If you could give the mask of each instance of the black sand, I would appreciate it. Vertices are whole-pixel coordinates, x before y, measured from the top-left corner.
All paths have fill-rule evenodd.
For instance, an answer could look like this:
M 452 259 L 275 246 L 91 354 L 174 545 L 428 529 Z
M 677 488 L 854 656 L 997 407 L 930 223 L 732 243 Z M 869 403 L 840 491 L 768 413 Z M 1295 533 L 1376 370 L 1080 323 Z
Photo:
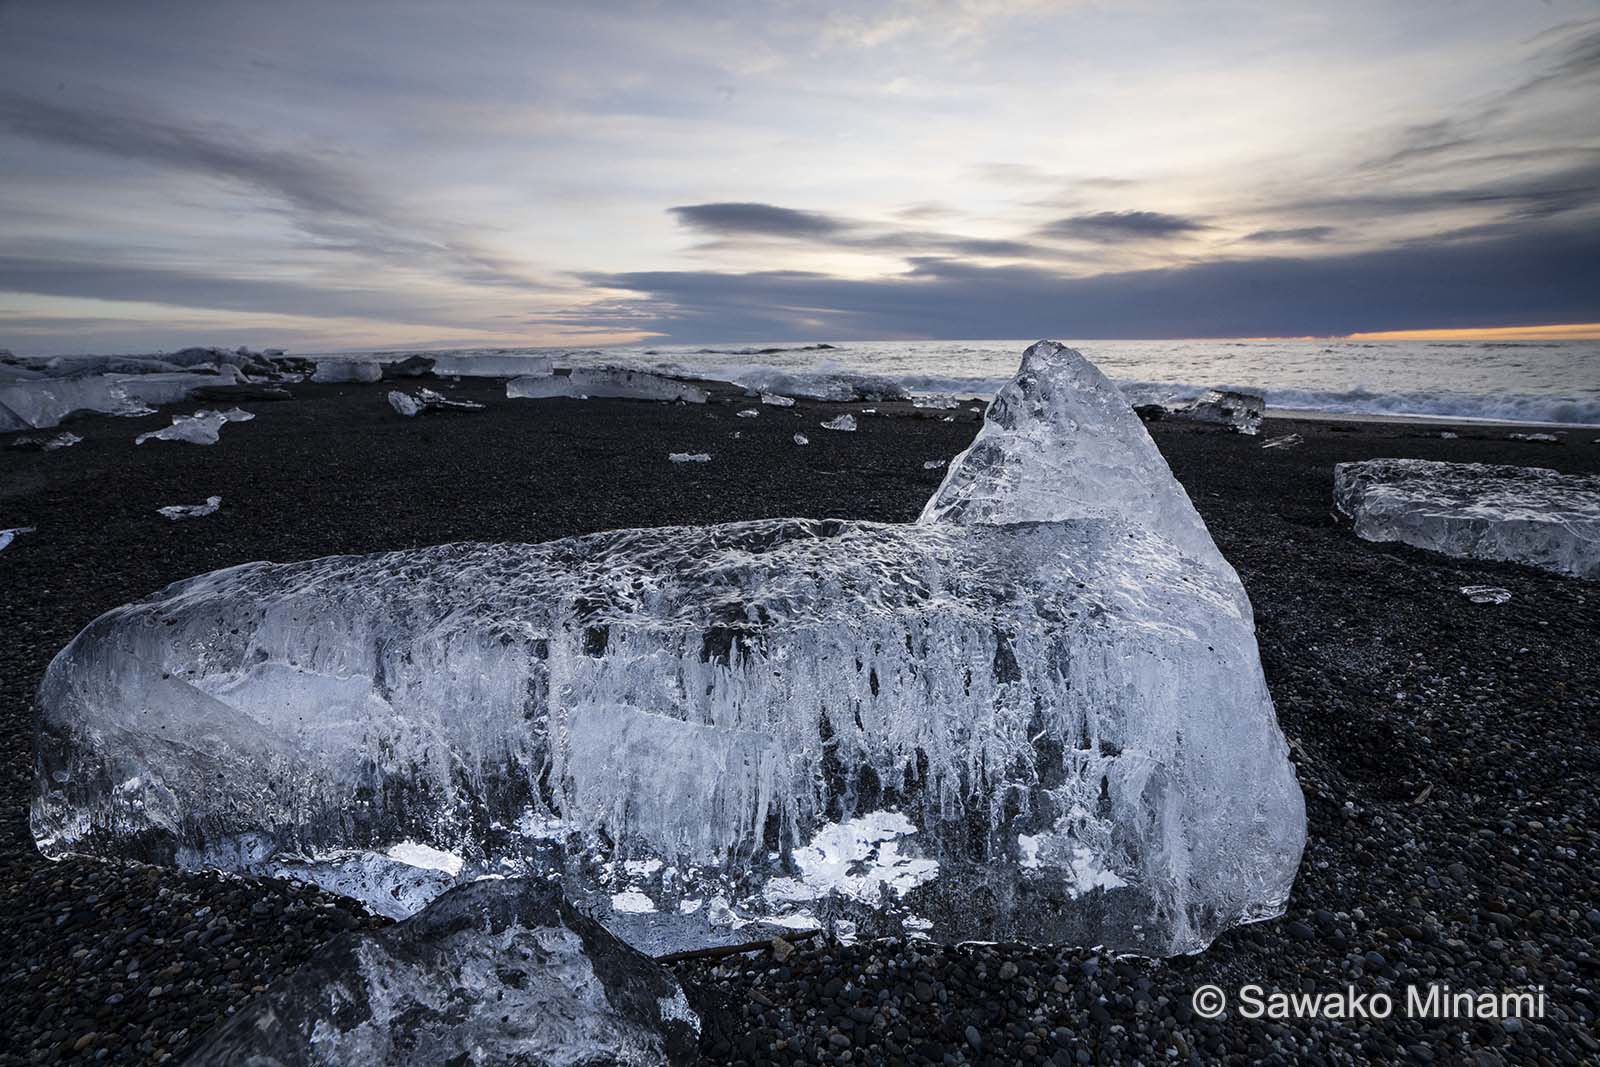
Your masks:
M 1117 961 L 1088 952 L 1016 947 L 808 946 L 782 964 L 768 954 L 680 967 L 734 1013 L 708 1030 L 709 1063 L 1369 1062 L 1398 1059 L 1479 1064 L 1600 1062 L 1594 986 L 1600 975 L 1599 827 L 1594 794 L 1600 744 L 1600 587 L 1515 566 L 1467 562 L 1359 541 L 1330 521 L 1331 467 L 1337 461 L 1387 456 L 1541 465 L 1572 472 L 1600 471 L 1600 431 L 1571 431 L 1559 445 L 1507 441 L 1505 429 L 1271 420 L 1258 439 L 1157 422 L 1150 429 L 1252 594 L 1266 673 L 1307 794 L 1311 838 L 1287 917 L 1229 933 L 1204 955 L 1164 962 Z M 24 813 L 31 792 L 31 694 L 51 656 L 97 614 L 181 578 L 233 563 L 412 547 L 453 540 L 536 541 L 612 528 L 795 515 L 911 520 L 943 475 L 922 462 L 955 455 L 975 432 L 977 416 L 961 408 L 952 423 L 896 405 L 801 405 L 737 419 L 750 402 L 725 392 L 707 407 L 610 401 L 504 401 L 501 383 L 465 381 L 449 393 L 490 403 L 487 413 L 399 418 L 382 400 L 386 386 L 297 386 L 289 403 L 244 402 L 258 419 L 225 427 L 216 447 L 131 440 L 169 417 L 77 419 L 82 445 L 46 454 L 0 449 L 0 527 L 37 526 L 0 555 L 0 1062 L 159 1062 L 342 928 L 377 919 L 302 887 L 82 862 L 46 863 L 34 849 Z M 1191 992 L 1203 982 L 1285 991 L 1390 990 L 1432 981 L 1484 992 L 1544 986 L 1546 1018 L 1521 1022 L 1404 1019 L 1344 1022 L 1201 1020 L 1188 1009 Z M 219 514 L 174 524 L 154 509 L 222 495 Z M 1468 583 L 1505 586 L 1515 598 L 1500 606 L 1470 604 L 1457 590 Z M 859 432 L 835 433 L 818 426 L 844 409 L 858 412 Z M 1297 449 L 1262 450 L 1262 441 L 1293 430 L 1306 438 Z M 667 452 L 704 452 L 710 464 L 670 464 Z

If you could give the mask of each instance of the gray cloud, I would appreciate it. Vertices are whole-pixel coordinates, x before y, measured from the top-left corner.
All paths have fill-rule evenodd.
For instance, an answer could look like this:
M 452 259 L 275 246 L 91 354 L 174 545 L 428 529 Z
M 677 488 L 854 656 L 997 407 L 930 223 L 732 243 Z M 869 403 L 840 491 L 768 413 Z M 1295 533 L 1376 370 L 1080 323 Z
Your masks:
M 412 291 L 291 282 L 261 278 L 231 277 L 215 272 L 200 272 L 26 256 L 0 256 L 0 292 L 154 303 L 180 307 L 298 315 L 316 318 L 361 317 L 407 322 L 466 325 L 454 320 L 448 307 L 435 306 Z
M 1033 266 L 982 266 L 941 259 L 918 259 L 904 275 L 863 282 L 807 272 L 650 272 L 584 276 L 590 284 L 641 295 L 613 306 L 627 313 L 588 324 L 643 326 L 685 343 L 821 336 L 864 338 L 1069 336 L 1078 338 L 1252 336 L 1547 322 L 1600 321 L 1600 223 L 1574 229 L 1527 231 L 1491 240 L 1442 242 L 1328 257 L 1268 257 L 1070 278 Z
M 1338 232 L 1334 226 L 1308 226 L 1291 228 L 1274 228 L 1258 230 L 1244 236 L 1241 240 L 1260 243 L 1289 242 L 1295 241 L 1306 242 L 1322 242 L 1328 240 Z
M 851 250 L 903 254 L 938 253 L 985 258 L 1049 258 L 1055 254 L 1027 242 L 1003 239 L 977 238 L 861 221 L 820 212 L 794 209 L 757 202 L 723 203 L 676 206 L 667 210 L 683 224 L 714 239 L 701 248 L 719 248 L 750 240 L 781 240 L 803 242 Z
M 743 202 L 732 203 L 724 202 L 671 207 L 668 211 L 687 227 L 718 236 L 755 236 L 801 238 L 828 238 L 852 229 L 853 224 L 819 212 L 797 210 L 763 203 Z
M 445 264 L 454 276 L 475 284 L 532 287 L 535 283 L 495 258 L 382 200 L 357 179 L 323 156 L 262 146 L 241 132 L 219 127 L 199 127 L 143 116 L 74 108 L 15 93 L 0 93 L 0 127 L 28 138 L 214 178 L 263 193 L 285 205 L 292 221 L 322 248 L 380 259 Z
M 1047 224 L 1036 231 L 1040 236 L 1101 242 L 1178 237 L 1209 228 L 1196 220 L 1161 212 L 1131 211 L 1107 211 L 1066 217 Z

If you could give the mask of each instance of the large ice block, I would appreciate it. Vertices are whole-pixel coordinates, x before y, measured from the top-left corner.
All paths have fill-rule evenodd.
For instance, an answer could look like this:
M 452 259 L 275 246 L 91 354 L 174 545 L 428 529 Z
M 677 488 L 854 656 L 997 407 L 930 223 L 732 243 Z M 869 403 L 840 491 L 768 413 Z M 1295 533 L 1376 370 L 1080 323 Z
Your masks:
M 511 379 L 507 384 L 507 397 L 533 399 L 555 397 L 586 398 L 614 398 L 659 401 L 681 401 L 699 404 L 707 403 L 708 395 L 704 389 L 691 383 L 650 372 L 611 367 L 577 367 L 564 374 L 529 375 Z
M 447 893 L 409 921 L 375 932 L 345 934 L 319 950 L 312 960 L 253 999 L 199 1043 L 187 1062 L 194 1067 L 411 1067 L 422 1064 L 514 1064 L 544 1067 L 666 1067 L 696 1063 L 700 1019 L 670 971 L 626 946 L 563 901 L 555 887 L 529 878 L 474 882 Z
M 656 952 L 750 939 L 771 928 L 816 925 L 938 938 L 1072 942 L 1156 955 L 1198 950 L 1229 925 L 1280 913 L 1303 846 L 1304 807 L 1261 673 L 1247 599 L 1192 512 L 1164 466 L 1151 466 L 1143 429 L 1105 380 L 1070 349 L 1035 346 L 977 442 L 953 467 L 923 522 L 907 525 L 791 519 L 603 533 L 537 545 L 457 544 L 391 554 L 236 567 L 188 580 L 99 618 L 54 659 L 41 689 L 34 836 L 47 856 L 79 852 L 310 878 L 392 914 L 407 914 L 451 884 L 486 873 L 550 873 L 577 904 L 634 945 Z M 1117 508 L 1104 501 L 1143 479 L 1171 482 Z
M 1459 557 L 1516 562 L 1589 579 L 1600 579 L 1600 476 L 1562 474 L 1546 468 L 1442 462 L 1411 459 L 1379 459 L 1334 466 L 1334 504 L 1362 539 L 1381 542 L 1394 541 Z
M 214 374 L 188 373 L 102 374 L 71 378 L 40 378 L 0 383 L 0 432 L 54 427 L 74 413 L 140 414 L 152 406 L 176 402 L 186 397 L 196 388 L 236 383 L 238 373 L 230 366 Z

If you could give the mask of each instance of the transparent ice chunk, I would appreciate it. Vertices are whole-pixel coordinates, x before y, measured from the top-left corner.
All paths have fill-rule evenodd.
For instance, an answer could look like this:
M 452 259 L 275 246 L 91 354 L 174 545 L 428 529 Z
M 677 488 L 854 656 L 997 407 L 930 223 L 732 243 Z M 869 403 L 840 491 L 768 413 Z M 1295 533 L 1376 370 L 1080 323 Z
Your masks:
M 201 1041 L 188 1062 L 246 1067 L 267 1063 L 308 1065 L 537 1064 L 546 1067 L 664 1067 L 696 1063 L 700 1020 L 672 972 L 622 943 L 560 899 L 558 888 L 533 879 L 495 879 L 473 882 L 444 894 L 413 918 L 382 930 L 343 935 L 324 947 L 305 966 L 274 983 Z
M 1334 500 L 1337 511 L 1349 521 L 1357 535 L 1369 541 L 1399 542 L 1453 556 L 1521 563 L 1582 578 L 1600 579 L 1600 476 L 1562 474 L 1546 468 L 1401 459 L 1379 459 L 1334 466 Z
M 539 545 L 459 544 L 382 555 L 236 567 L 188 580 L 97 619 L 53 660 L 41 688 L 34 835 L 46 856 L 83 853 L 309 878 L 402 915 L 450 884 L 492 873 L 552 876 L 576 905 L 632 944 L 655 953 L 758 938 L 795 926 L 936 938 L 1067 942 L 1156 955 L 1197 950 L 1230 925 L 1281 913 L 1304 841 L 1304 806 L 1262 676 L 1247 599 L 1198 522 L 1155 509 L 1187 502 L 1122 399 L 1074 352 L 1047 344 L 1031 354 L 917 525 L 793 519 L 602 533 Z M 461 862 L 416 866 L 419 845 Z
M 203 445 L 213 445 L 219 441 L 221 428 L 229 422 L 251 421 L 255 416 L 251 413 L 236 407 L 225 411 L 203 409 L 191 416 L 175 415 L 171 426 L 139 435 L 135 438 L 135 443 L 141 445 L 150 440 L 163 440 Z
M 220 507 L 222 500 L 221 496 L 209 496 L 203 504 L 187 505 L 169 505 L 157 509 L 158 514 L 170 520 L 177 520 L 202 517 L 214 514 Z
M 838 431 L 852 432 L 857 430 L 857 422 L 853 415 L 847 413 L 840 415 L 833 419 L 821 423 L 822 428 Z
M 708 395 L 704 389 L 691 383 L 645 371 L 610 367 L 588 368 L 571 368 L 568 373 L 514 378 L 507 383 L 507 398 L 526 398 L 533 399 L 550 397 L 599 398 L 615 398 L 660 401 L 680 401 L 699 404 L 707 403 Z
M 1170 417 L 1183 420 L 1224 426 L 1240 434 L 1258 435 L 1265 411 L 1265 400 L 1259 395 L 1226 390 L 1209 390 L 1191 403 L 1170 412 Z

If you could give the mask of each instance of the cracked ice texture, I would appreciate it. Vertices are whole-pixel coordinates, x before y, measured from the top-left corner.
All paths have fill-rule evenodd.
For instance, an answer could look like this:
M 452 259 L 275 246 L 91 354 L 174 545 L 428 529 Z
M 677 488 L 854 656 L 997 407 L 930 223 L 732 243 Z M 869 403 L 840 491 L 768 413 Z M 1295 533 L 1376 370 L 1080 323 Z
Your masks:
M 568 896 L 631 944 L 656 952 L 750 939 L 778 925 L 851 924 L 863 934 L 913 932 L 938 939 L 1058 941 L 1160 955 L 1201 949 L 1226 926 L 1281 913 L 1304 841 L 1304 807 L 1262 676 L 1245 594 L 1120 396 L 1076 352 L 1035 345 L 971 451 L 953 466 L 922 523 L 903 525 L 793 519 L 605 533 L 536 545 L 459 544 L 381 555 L 235 567 L 182 582 L 94 621 L 52 664 L 43 683 L 34 833 L 47 856 L 78 852 L 305 877 L 403 916 L 457 881 L 487 872 L 557 873 Z
M 1600 579 L 1600 476 L 1562 474 L 1546 468 L 1398 459 L 1381 459 L 1335 465 L 1335 507 L 1350 520 L 1357 535 L 1369 541 L 1395 541 L 1457 557 L 1516 562 L 1587 579 Z

